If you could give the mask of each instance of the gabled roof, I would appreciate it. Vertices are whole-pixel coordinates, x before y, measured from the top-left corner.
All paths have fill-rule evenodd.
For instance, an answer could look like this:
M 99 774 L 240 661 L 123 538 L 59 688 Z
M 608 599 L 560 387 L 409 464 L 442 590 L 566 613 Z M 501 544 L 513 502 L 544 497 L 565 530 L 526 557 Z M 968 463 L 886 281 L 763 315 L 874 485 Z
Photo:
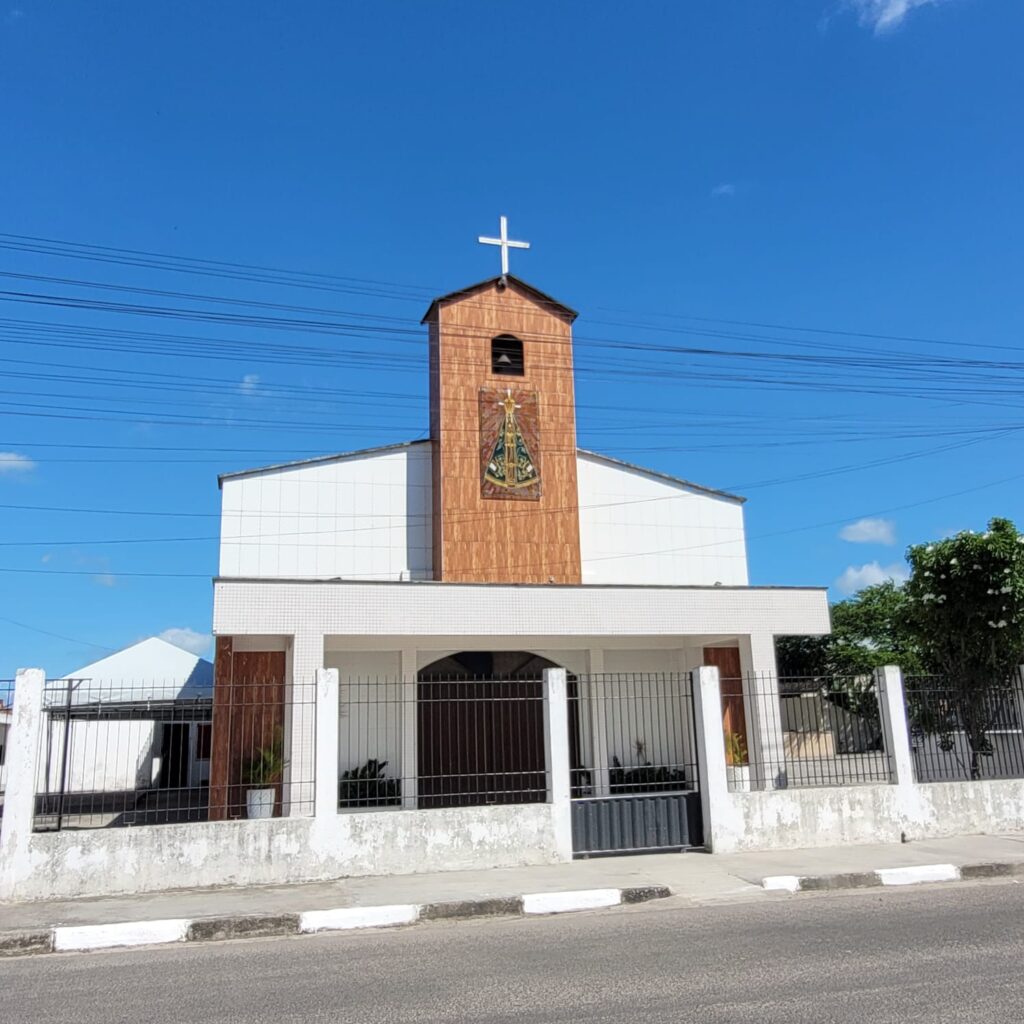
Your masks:
M 722 498 L 740 503 L 745 503 L 747 499 L 738 495 L 700 485 L 684 479 L 596 452 L 578 448 L 576 454 L 592 459 L 658 479 L 709 495 Z
M 423 439 L 304 459 L 222 474 L 217 477 L 220 485 L 226 480 L 241 478 L 279 470 L 295 468 L 364 457 L 408 449 L 430 444 L 430 439 Z M 579 455 L 710 495 L 741 503 L 747 499 L 734 494 L 700 485 L 690 481 L 595 452 L 578 448 Z
M 319 456 L 226 473 L 218 475 L 218 486 L 226 480 L 240 478 L 278 470 L 294 468 L 363 457 L 411 448 L 421 445 L 430 445 L 430 439 L 423 439 L 377 446 L 346 452 Z
M 499 275 L 436 298 L 432 302 L 421 322 L 425 323 L 434 318 L 437 309 L 440 304 L 458 300 L 482 290 L 488 289 L 497 284 L 503 286 L 512 284 L 552 312 L 565 318 L 571 323 L 578 317 L 578 312 L 574 310 L 529 284 L 513 275 Z
M 71 703 L 82 704 L 97 700 L 112 701 L 128 699 L 148 700 L 174 699 L 209 695 L 213 682 L 213 667 L 212 663 L 155 635 L 122 649 L 51 682 L 75 684 L 71 691 Z

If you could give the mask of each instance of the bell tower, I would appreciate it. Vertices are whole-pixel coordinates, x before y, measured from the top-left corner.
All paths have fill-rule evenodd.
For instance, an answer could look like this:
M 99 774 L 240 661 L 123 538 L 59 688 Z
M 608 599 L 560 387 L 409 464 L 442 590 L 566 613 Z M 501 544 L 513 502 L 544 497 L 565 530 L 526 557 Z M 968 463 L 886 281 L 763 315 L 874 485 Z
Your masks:
M 429 329 L 430 420 L 433 464 L 433 553 L 434 579 L 455 582 L 536 583 L 577 583 L 581 582 L 572 339 L 573 310 L 507 273 L 436 299 L 423 319 Z M 507 249 L 503 248 L 503 269 L 507 269 Z M 503 226 L 501 242 L 508 244 Z

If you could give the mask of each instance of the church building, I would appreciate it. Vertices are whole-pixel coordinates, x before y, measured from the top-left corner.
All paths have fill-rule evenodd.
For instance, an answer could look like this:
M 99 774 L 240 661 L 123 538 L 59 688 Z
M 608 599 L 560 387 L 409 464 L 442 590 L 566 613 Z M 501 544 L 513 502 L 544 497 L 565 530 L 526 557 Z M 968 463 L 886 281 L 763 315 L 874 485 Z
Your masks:
M 607 674 L 680 674 L 704 664 L 721 668 L 725 728 L 750 748 L 776 741 L 742 696 L 745 676 L 775 676 L 774 637 L 830 631 L 825 589 L 749 585 L 743 498 L 577 447 L 573 355 L 574 310 L 508 272 L 508 238 L 502 222 L 502 274 L 435 298 L 422 318 L 429 346 L 429 438 L 223 474 L 219 573 L 214 582 L 215 679 L 222 694 L 244 680 L 273 689 L 273 721 L 284 722 L 287 687 L 314 679 L 317 669 L 337 668 L 343 695 L 348 684 L 386 686 L 411 701 L 439 680 L 538 678 L 542 667 L 564 667 L 571 678 Z M 409 780 L 424 763 L 423 715 L 380 731 L 373 749 L 345 750 L 343 722 L 339 771 L 353 770 L 371 757 Z M 210 817 L 230 816 L 229 762 L 241 754 L 238 725 L 215 728 Z M 582 735 L 573 758 L 600 770 L 609 754 Z M 405 787 L 401 805 L 416 807 L 414 787 Z

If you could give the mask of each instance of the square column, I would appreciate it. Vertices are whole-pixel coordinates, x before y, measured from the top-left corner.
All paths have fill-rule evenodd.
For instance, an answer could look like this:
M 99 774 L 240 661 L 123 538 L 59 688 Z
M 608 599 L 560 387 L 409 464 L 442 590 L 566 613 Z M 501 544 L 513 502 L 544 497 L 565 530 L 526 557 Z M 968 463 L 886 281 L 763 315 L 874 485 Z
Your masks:
M 327 713 L 318 700 L 318 672 L 323 669 L 323 636 L 319 633 L 298 633 L 293 636 L 288 653 L 288 671 L 284 717 L 285 755 L 288 762 L 284 778 L 282 816 L 310 814 L 316 802 L 317 787 L 314 781 L 319 765 L 316 739 L 318 713 Z M 334 718 L 338 716 L 337 699 L 335 699 Z M 334 754 L 337 761 L 337 741 L 334 742 Z M 337 767 L 335 763 L 334 773 L 336 785 Z
M 417 663 L 418 653 L 415 648 L 404 648 L 401 652 L 401 698 L 400 703 L 401 725 L 401 756 L 400 771 L 402 808 L 410 810 L 416 809 L 418 800 L 418 702 Z
M 4 800 L 4 811 L 0 824 L 0 899 L 14 898 L 19 877 L 31 871 L 29 844 L 32 832 L 35 804 L 36 766 L 42 725 L 45 672 L 40 669 L 21 669 L 16 676 L 11 720 L 8 730 L 6 749 L 7 775 Z
M 744 670 L 744 708 L 748 729 L 749 759 L 753 789 L 787 789 L 788 779 L 785 764 L 785 752 L 774 636 L 768 633 L 756 633 L 740 639 L 741 662 Z
M 546 759 L 549 781 L 549 802 L 552 806 L 554 825 L 556 854 L 559 860 L 568 861 L 572 859 L 571 782 L 569 749 L 567 694 L 567 672 L 563 669 L 544 669 L 543 676 L 544 729 L 546 752 Z

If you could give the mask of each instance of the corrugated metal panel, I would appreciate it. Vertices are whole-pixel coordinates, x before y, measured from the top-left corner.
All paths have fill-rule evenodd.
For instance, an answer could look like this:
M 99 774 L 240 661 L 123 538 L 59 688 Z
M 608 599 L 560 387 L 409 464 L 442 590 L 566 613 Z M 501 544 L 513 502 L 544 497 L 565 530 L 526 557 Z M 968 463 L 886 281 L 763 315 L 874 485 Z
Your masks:
M 699 792 L 573 800 L 572 807 L 573 844 L 574 854 L 621 853 L 686 848 L 703 845 L 700 798 Z

